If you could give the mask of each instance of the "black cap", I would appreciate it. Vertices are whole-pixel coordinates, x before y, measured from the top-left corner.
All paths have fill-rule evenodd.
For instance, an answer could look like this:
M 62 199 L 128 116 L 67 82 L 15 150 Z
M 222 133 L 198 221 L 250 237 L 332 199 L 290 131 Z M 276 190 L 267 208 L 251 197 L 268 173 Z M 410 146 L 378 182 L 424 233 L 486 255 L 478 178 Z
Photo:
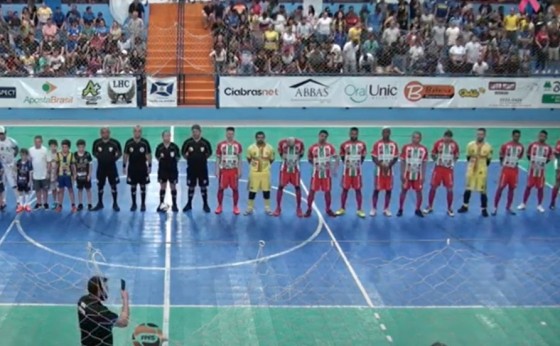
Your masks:
M 87 288 L 89 293 L 96 296 L 101 292 L 105 293 L 105 285 L 107 281 L 107 278 L 100 276 L 92 276 L 88 281 Z

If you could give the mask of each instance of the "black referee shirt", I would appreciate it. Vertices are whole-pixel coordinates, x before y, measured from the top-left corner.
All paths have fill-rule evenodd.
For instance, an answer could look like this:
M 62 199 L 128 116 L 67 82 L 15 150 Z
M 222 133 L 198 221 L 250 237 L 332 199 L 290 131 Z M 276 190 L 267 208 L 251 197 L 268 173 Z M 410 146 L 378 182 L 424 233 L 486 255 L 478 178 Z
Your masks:
M 164 171 L 177 171 L 178 160 L 179 161 L 181 157 L 181 153 L 179 147 L 174 143 L 170 143 L 167 147 L 164 143 L 160 143 L 157 147 L 155 152 L 155 156 L 158 161 L 158 169 Z
M 80 298 L 77 304 L 79 326 L 81 335 L 81 346 L 113 346 L 113 339 L 112 328 L 118 319 L 118 315 L 111 311 L 100 302 L 98 298 L 91 295 L 85 295 Z
M 128 161 L 130 166 L 136 167 L 146 165 L 147 159 L 146 155 L 151 153 L 151 147 L 149 143 L 146 139 L 142 138 L 135 140 L 134 138 L 130 138 L 125 144 L 124 153 L 128 155 Z
M 184 142 L 181 150 L 182 156 L 186 158 L 189 167 L 193 167 L 207 169 L 207 162 L 208 158 L 212 156 L 212 148 L 211 143 L 202 137 L 197 140 L 191 137 Z
M 122 155 L 122 151 L 120 143 L 114 139 L 111 138 L 106 141 L 100 138 L 95 140 L 92 147 L 92 155 L 96 158 L 98 162 L 98 166 L 110 166 L 114 164 Z

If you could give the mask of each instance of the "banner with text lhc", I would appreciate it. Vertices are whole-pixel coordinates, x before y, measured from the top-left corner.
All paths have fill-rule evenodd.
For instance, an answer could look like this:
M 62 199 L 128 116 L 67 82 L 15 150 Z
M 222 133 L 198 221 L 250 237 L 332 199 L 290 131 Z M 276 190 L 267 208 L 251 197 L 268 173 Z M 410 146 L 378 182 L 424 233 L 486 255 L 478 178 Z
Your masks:
M 426 77 L 422 78 L 404 77 L 312 77 L 308 76 L 294 77 L 255 77 L 234 76 L 219 78 L 219 105 L 224 108 L 251 107 L 283 107 L 287 108 L 302 107 L 395 108 L 411 107 L 426 108 L 560 108 L 560 78 L 494 78 L 466 77 L 460 78 Z
M 70 78 L 0 78 L 0 108 L 114 108 L 137 107 L 137 86 L 135 77 L 117 76 L 118 77 Z

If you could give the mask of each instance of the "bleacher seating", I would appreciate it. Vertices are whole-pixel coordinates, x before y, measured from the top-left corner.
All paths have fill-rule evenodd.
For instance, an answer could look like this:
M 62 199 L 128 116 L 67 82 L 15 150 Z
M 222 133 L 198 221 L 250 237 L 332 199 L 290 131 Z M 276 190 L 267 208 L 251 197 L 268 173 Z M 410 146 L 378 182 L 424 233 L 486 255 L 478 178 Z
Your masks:
M 122 25 L 112 19 L 107 1 L 63 1 L 61 8 L 51 8 L 43 4 L 39 4 L 30 9 L 21 1 L 12 0 L 7 2 L 3 1 L 0 10 L 0 76 L 57 76 L 80 75 L 86 76 L 103 75 L 132 74 L 143 73 L 146 53 L 146 32 L 147 8 L 138 15 L 133 13 Z

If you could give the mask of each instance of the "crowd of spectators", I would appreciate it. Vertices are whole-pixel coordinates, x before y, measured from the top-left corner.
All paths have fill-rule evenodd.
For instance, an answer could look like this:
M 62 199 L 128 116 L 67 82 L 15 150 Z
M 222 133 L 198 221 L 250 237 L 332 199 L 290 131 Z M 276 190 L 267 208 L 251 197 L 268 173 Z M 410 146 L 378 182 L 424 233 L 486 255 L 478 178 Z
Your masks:
M 507 9 L 502 5 L 489 3 L 475 6 L 471 3 L 449 0 L 400 0 L 395 4 L 388 4 L 381 0 L 356 8 L 346 5 L 325 5 L 325 9 L 297 6 L 290 14 L 284 4 L 263 0 L 252 0 L 249 4 L 242 0 L 236 0 L 228 5 L 216 1 L 205 6 L 203 12 L 205 23 L 213 32 L 214 47 L 210 55 L 219 74 L 312 74 L 316 73 L 337 74 L 396 74 L 439 75 L 443 74 L 504 75 L 557 74 L 560 68 L 559 55 L 560 38 L 558 14 L 553 6 L 544 4 L 538 13 L 519 13 L 516 3 Z
M 50 8 L 45 4 L 22 7 L 21 13 L 11 10 L 5 10 L 0 7 L 0 75 L 9 76 L 66 76 L 71 75 L 86 76 L 132 74 L 142 72 L 145 64 L 146 48 L 146 33 L 143 19 L 144 7 L 136 1 L 129 7 L 129 17 L 123 26 L 114 21 L 108 26 L 102 12 L 94 13 L 91 6 L 85 7 L 85 11 L 80 12 L 74 1 L 66 13 L 60 7 Z M 82 1 L 88 3 L 98 3 L 98 1 Z

